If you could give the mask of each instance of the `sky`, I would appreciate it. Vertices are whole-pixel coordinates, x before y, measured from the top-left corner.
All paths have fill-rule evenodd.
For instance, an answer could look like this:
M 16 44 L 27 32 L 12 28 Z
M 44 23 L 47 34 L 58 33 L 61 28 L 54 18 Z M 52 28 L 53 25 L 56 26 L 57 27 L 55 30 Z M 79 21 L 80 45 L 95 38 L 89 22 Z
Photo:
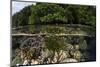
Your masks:
M 16 13 L 17 12 L 18 12 L 26 6 L 34 4 L 35 5 L 37 3 L 31 2 L 22 2 L 12 1 L 12 15 Z

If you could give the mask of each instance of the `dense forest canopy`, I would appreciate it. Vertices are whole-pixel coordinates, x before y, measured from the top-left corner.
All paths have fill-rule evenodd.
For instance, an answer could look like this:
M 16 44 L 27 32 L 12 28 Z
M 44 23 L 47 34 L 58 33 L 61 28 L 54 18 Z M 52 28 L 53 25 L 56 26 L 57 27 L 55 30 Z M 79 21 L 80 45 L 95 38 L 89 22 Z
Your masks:
M 25 26 L 25 25 L 34 24 L 40 23 L 41 24 L 78 24 L 87 25 L 95 27 L 96 25 L 96 10 L 95 6 L 91 6 L 75 5 L 67 5 L 63 4 L 65 5 L 59 4 L 43 3 L 38 3 L 35 5 L 31 5 L 24 8 L 19 12 L 15 13 L 12 17 L 12 27 Z

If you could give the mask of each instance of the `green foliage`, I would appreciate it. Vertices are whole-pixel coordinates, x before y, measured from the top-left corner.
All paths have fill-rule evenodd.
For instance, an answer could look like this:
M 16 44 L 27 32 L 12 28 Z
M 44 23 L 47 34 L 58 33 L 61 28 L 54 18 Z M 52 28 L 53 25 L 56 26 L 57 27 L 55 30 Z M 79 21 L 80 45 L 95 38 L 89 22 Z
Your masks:
M 15 13 L 12 18 L 12 26 L 15 27 L 27 25 L 29 21 L 29 17 L 31 14 L 30 6 L 28 6 L 24 8 L 19 12 Z
M 33 12 L 35 16 L 38 16 L 37 19 L 38 17 L 41 21 L 41 23 L 47 23 L 45 22 L 54 23 L 53 21 L 62 21 L 66 22 L 67 20 L 68 19 L 64 16 L 65 12 L 64 14 L 64 8 L 60 7 L 59 5 L 53 4 L 40 4 L 36 5 L 36 7 L 32 7 L 32 14 Z M 36 14 L 37 14 L 38 15 L 36 15 Z
M 79 15 L 79 21 L 82 25 L 83 24 L 89 25 L 95 27 L 96 23 L 96 16 L 93 14 L 96 12 L 92 11 L 96 8 L 92 8 L 92 9 L 89 7 L 83 6 L 85 7 L 80 7 L 78 11 L 79 13 L 78 17 Z
M 96 23 L 96 19 L 95 8 L 94 6 L 86 6 L 78 5 L 80 6 L 76 5 L 64 5 L 58 4 L 42 3 L 37 3 L 36 5 L 32 5 L 24 8 L 19 12 L 13 15 L 12 21 L 12 23 L 13 21 L 12 26 L 17 27 L 17 26 L 21 26 L 29 24 L 38 24 L 36 23 L 45 24 L 52 24 L 50 23 L 55 24 L 60 24 L 58 23 L 63 24 L 61 23 L 66 24 L 78 24 L 89 25 L 95 27 Z
M 29 20 L 28 24 L 36 24 L 37 23 L 39 19 L 37 18 L 39 18 L 37 14 L 38 14 L 37 11 L 36 7 L 33 5 L 31 7 L 31 15 L 29 16 Z
M 91 8 L 90 6 L 76 6 L 78 5 L 75 6 L 71 5 L 73 6 L 69 5 L 71 6 L 67 6 L 66 10 L 65 8 L 66 15 L 68 18 L 68 22 L 72 24 L 78 24 L 89 25 L 95 27 L 96 23 L 95 25 L 96 21 L 95 22 L 96 18 L 95 20 L 96 17 L 94 13 L 96 12 L 94 11 L 95 9 L 95 7 Z

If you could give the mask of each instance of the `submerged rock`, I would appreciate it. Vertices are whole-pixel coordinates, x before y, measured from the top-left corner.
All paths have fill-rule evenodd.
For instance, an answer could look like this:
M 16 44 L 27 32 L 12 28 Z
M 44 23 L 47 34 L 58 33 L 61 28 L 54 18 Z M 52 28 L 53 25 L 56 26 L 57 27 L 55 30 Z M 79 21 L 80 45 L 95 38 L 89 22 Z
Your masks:
M 60 63 L 72 62 L 79 62 L 75 59 L 71 58 L 67 58 L 65 59 Z
M 31 61 L 31 65 L 38 64 L 39 64 L 39 61 L 37 60 L 32 59 Z

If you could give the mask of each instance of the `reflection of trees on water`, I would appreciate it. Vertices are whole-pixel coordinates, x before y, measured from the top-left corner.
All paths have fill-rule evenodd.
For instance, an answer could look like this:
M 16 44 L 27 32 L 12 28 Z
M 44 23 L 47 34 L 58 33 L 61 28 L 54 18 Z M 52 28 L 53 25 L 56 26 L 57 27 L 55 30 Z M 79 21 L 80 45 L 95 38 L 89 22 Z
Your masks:
M 27 63 L 26 64 L 44 64 L 57 63 L 73 62 L 89 61 L 94 61 L 96 56 L 95 55 L 96 48 L 95 47 L 95 37 L 88 37 L 72 36 L 65 36 L 67 37 L 63 36 L 62 37 L 50 36 L 45 37 L 43 36 L 38 36 L 28 37 L 22 36 L 24 37 L 13 37 L 12 47 L 14 48 L 13 51 L 13 65 L 15 62 L 14 60 L 17 59 L 15 58 L 19 56 L 19 59 L 22 60 L 19 64 L 25 64 L 26 61 L 27 59 Z M 17 46 L 17 47 L 14 46 L 18 45 Z M 17 51 L 17 55 L 16 53 Z
M 19 33 L 29 33 L 27 34 L 31 33 L 29 34 L 36 33 L 47 33 L 58 34 L 62 33 L 69 34 L 78 34 L 91 35 L 95 35 L 95 28 L 91 27 L 92 26 L 88 26 L 77 24 L 70 24 L 72 25 L 68 24 L 61 24 L 53 25 L 55 24 L 47 25 L 42 25 L 38 24 L 36 25 L 31 25 L 21 26 L 16 28 L 12 28 L 12 32 L 13 34 L 16 33 L 16 34 Z M 92 32 L 92 33 L 91 34 L 91 32 Z

